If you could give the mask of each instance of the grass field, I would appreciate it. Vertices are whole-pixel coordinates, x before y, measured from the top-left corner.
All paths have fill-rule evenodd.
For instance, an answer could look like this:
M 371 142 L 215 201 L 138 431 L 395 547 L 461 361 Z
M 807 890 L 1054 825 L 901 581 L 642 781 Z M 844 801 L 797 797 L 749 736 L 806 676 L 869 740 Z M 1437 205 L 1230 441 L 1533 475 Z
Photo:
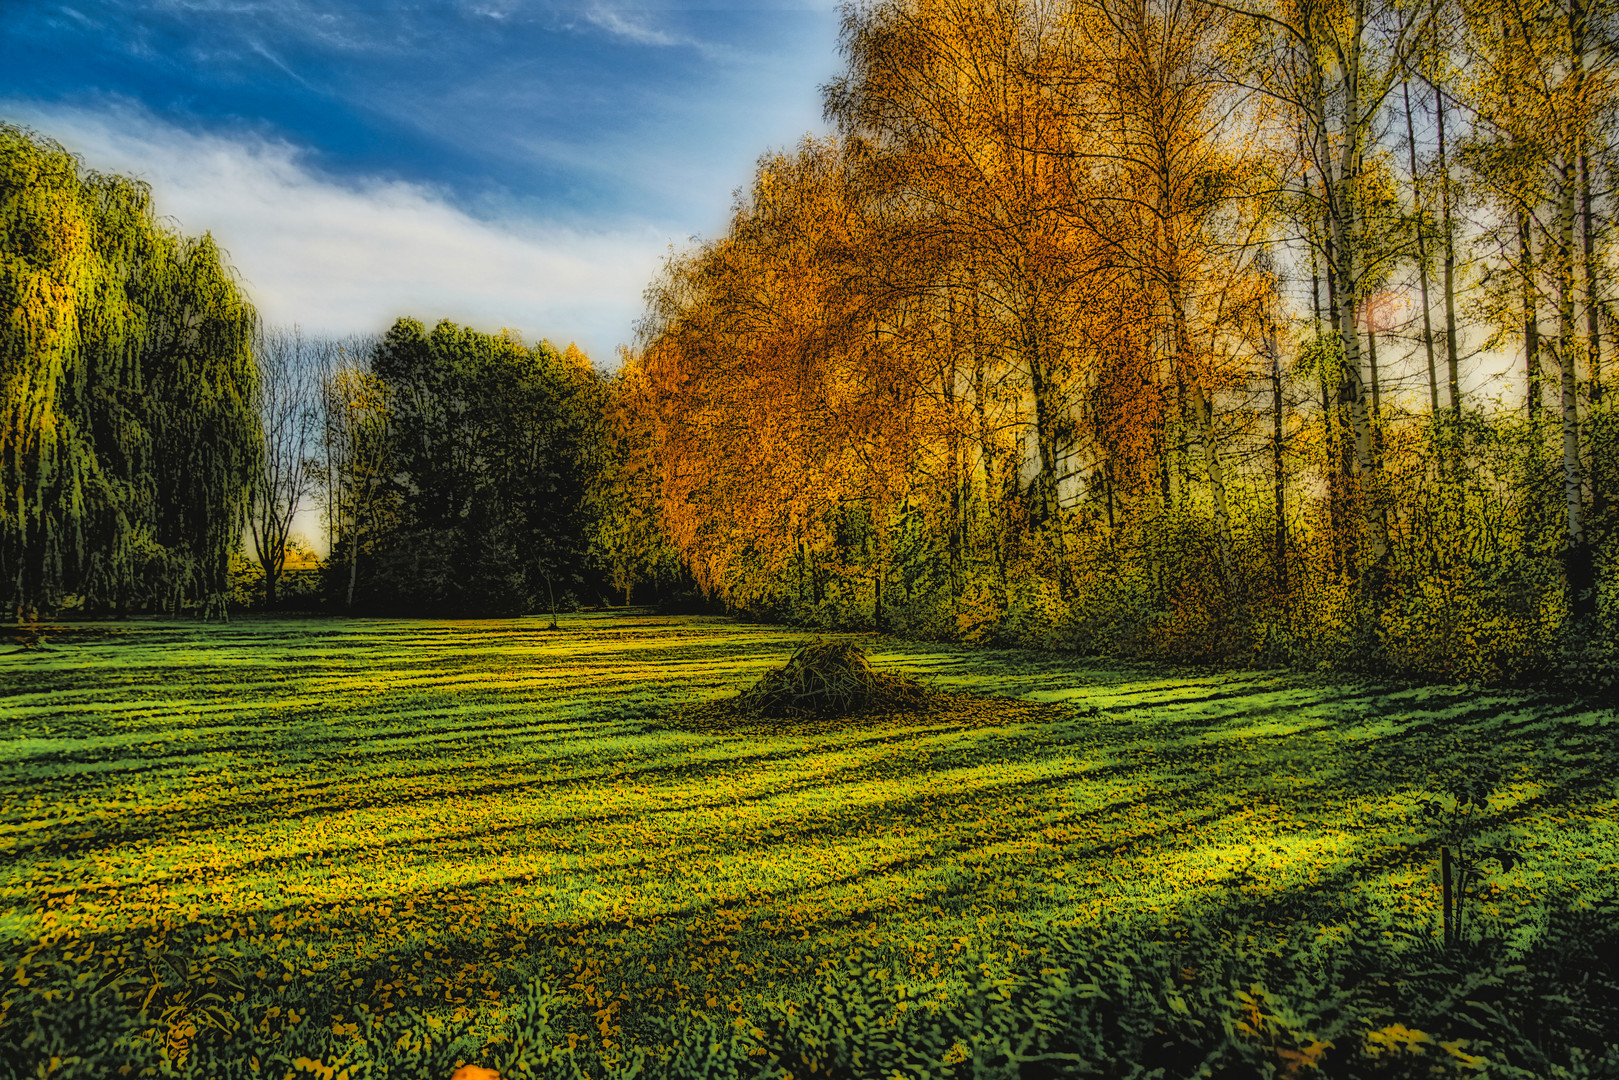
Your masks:
M 1084 933 L 1228 917 L 1331 935 L 1342 920 L 1378 920 L 1419 948 L 1439 931 L 1438 824 L 1417 810 L 1461 781 L 1488 787 L 1488 809 L 1463 814 L 1484 839 L 1509 845 L 1523 861 L 1487 878 L 1469 916 L 1494 941 L 1528 939 L 1545 911 L 1611 893 L 1619 859 L 1616 717 L 1612 709 L 1542 696 L 1454 687 L 1401 687 L 1277 672 L 1204 673 L 1113 665 L 1048 654 L 870 640 L 874 661 L 944 689 L 985 696 L 929 716 L 716 730 L 682 720 L 680 707 L 737 691 L 784 658 L 805 634 L 720 620 L 587 612 L 548 632 L 543 620 L 449 622 L 308 620 L 76 625 L 0 660 L 0 957 L 8 974 L 0 1026 L 21 1024 L 24 995 L 109 981 L 164 1029 L 174 1054 L 211 1019 L 207 1001 L 246 1002 L 261 1037 L 315 1023 L 337 1030 L 404 1007 L 474 1023 L 495 1037 L 519 988 L 543 980 L 573 1002 L 562 1022 L 583 1039 L 633 1043 L 649 1017 L 693 1010 L 753 1015 L 765 1001 L 800 1000 L 856 952 L 887 965 L 919 995 L 948 997 L 964 955 L 1012 958 L 1045 927 Z

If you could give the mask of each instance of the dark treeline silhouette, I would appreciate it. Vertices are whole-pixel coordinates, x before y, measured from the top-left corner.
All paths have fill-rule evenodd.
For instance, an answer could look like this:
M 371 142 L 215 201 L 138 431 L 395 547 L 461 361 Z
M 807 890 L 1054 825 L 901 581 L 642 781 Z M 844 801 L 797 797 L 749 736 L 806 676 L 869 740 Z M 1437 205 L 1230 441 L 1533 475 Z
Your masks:
M 344 608 L 401 613 L 506 614 L 553 609 L 584 586 L 588 552 L 598 513 L 592 497 L 602 471 L 606 386 L 575 348 L 561 354 L 546 342 L 528 348 L 511 335 L 495 336 L 441 322 L 429 332 L 415 320 L 401 319 L 375 345 L 367 372 L 346 375 L 352 382 L 372 384 L 373 398 L 351 398 L 334 406 L 352 411 L 374 407 L 377 447 L 368 446 L 363 430 L 372 418 L 350 415 L 344 421 L 362 434 L 330 442 L 333 452 L 350 451 L 337 473 L 345 483 L 367 485 L 368 490 L 339 492 L 330 566 Z
M 693 588 L 656 530 L 646 472 L 623 380 L 601 376 L 576 346 L 527 345 L 511 331 L 492 336 L 443 320 L 429 331 L 418 320 L 402 318 L 380 339 L 327 344 L 314 350 L 326 363 L 313 386 L 307 442 L 319 449 L 309 482 L 328 529 L 322 602 L 328 610 L 364 613 L 473 616 L 546 612 L 631 598 L 640 586 L 642 600 L 659 601 Z

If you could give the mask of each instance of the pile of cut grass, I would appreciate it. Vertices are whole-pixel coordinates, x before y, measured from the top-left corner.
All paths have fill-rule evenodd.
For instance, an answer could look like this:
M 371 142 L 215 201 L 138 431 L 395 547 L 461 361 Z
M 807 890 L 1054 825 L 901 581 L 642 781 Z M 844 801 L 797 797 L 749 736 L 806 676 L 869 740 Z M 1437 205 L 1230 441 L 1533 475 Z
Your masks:
M 768 672 L 731 703 L 739 713 L 754 718 L 791 719 L 823 719 L 882 710 L 887 711 L 925 708 L 929 695 L 917 681 L 872 667 L 863 649 L 849 641 L 816 638 L 800 646 L 782 667 Z
M 987 724 L 1034 723 L 1056 719 L 1065 711 L 1038 703 L 935 691 L 911 678 L 874 668 L 865 651 L 851 641 L 815 638 L 800 645 L 781 667 L 768 671 L 753 684 L 734 696 L 676 710 L 667 726 L 704 733 L 764 734 L 785 730 L 803 734 L 833 733 L 851 727 L 872 728 L 923 723 L 973 727 Z

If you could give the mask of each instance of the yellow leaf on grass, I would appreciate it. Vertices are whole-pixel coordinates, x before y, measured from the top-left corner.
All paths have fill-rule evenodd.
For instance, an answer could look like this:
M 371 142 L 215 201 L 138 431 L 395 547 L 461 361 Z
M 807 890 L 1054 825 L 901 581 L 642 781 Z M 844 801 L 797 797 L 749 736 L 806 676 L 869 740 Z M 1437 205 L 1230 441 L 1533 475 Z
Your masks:
M 1476 1069 L 1481 1069 L 1488 1065 L 1488 1058 L 1466 1054 L 1462 1048 L 1468 1044 L 1468 1040 L 1460 1039 L 1455 1041 L 1440 1043 L 1440 1047 L 1455 1059 L 1458 1063 L 1467 1068 Z
M 1432 1037 L 1418 1030 L 1410 1029 L 1399 1023 L 1395 1023 L 1367 1034 L 1367 1048 L 1372 1054 L 1387 1053 L 1399 1054 L 1404 1052 L 1423 1053 L 1422 1044 L 1433 1044 Z

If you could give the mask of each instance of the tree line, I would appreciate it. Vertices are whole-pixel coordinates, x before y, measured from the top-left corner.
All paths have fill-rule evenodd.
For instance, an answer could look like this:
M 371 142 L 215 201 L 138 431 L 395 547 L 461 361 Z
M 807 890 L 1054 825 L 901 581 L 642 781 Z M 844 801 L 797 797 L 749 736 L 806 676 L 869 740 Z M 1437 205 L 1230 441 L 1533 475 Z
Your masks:
M 91 171 L 58 144 L 15 126 L 0 125 L 0 602 L 18 622 L 67 609 L 104 614 L 193 611 L 221 617 L 244 560 L 253 563 L 264 606 L 276 608 L 298 515 L 319 510 L 326 548 L 318 599 L 329 610 L 399 614 L 508 614 L 549 610 L 679 578 L 649 519 L 615 509 L 640 468 L 629 463 L 634 427 L 616 424 L 617 383 L 597 373 L 576 347 L 528 346 L 516 335 L 401 319 L 383 336 L 336 341 L 264 326 L 211 236 L 184 237 L 156 216 L 148 187 L 130 178 Z
M 652 288 L 628 378 L 657 448 L 659 509 L 671 540 L 704 587 L 758 613 L 821 623 L 1197 660 L 1320 661 L 1463 678 L 1511 678 L 1558 664 L 1613 670 L 1616 426 L 1604 358 L 1612 351 L 1613 8 L 1581 0 L 1535 9 L 1504 0 L 876 0 L 845 8 L 842 71 L 824 90 L 835 134 L 763 157 L 723 236 L 672 256 Z
M 762 158 L 723 235 L 673 255 L 650 288 L 636 344 L 608 379 L 575 351 L 406 318 L 378 339 L 333 342 L 262 328 L 211 239 L 182 238 L 155 218 L 143 185 L 91 172 L 48 140 L 7 127 L 0 222 L 5 230 L 0 590 L 18 617 L 75 602 L 89 610 L 218 609 L 243 534 L 273 606 L 294 517 L 313 503 L 325 522 L 324 599 L 335 610 L 468 614 L 554 609 L 574 595 L 644 596 L 686 576 L 735 611 L 805 623 L 1194 660 L 1322 663 L 1475 679 L 1614 670 L 1613 493 L 1619 481 L 1612 395 L 1613 11 L 1585 0 L 1530 11 L 1509 0 L 871 0 L 845 9 L 842 72 L 824 90 L 835 133 Z

